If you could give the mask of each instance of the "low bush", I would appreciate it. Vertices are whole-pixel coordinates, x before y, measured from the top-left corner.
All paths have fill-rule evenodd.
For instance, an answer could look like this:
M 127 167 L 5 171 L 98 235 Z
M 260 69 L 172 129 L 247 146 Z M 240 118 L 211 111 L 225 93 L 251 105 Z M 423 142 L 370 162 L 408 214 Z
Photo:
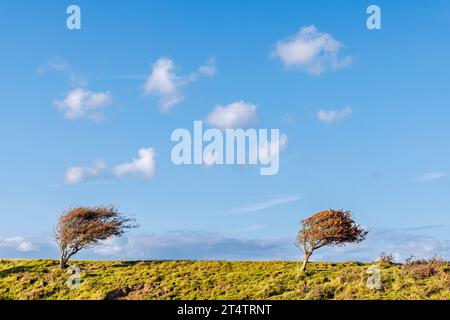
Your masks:
M 382 265 L 391 265 L 395 264 L 395 259 L 394 255 L 389 253 L 383 252 L 380 255 L 378 262 Z
M 402 267 L 402 271 L 406 274 L 411 276 L 416 279 L 425 279 L 433 276 L 437 274 L 446 264 L 444 260 L 438 257 L 434 257 L 429 259 L 422 259 L 411 256 L 407 259 Z

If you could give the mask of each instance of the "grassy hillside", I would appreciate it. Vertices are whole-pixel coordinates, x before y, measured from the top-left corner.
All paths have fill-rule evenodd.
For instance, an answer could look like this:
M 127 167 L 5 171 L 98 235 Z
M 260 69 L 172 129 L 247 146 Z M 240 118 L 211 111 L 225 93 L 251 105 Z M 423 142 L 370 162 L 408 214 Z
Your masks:
M 416 267 L 386 264 L 380 266 L 384 288 L 380 291 L 369 290 L 366 286 L 368 264 L 356 263 L 311 263 L 306 274 L 299 274 L 299 264 L 294 262 L 235 262 L 213 261 L 172 261 L 112 262 L 74 261 L 81 269 L 82 284 L 79 289 L 69 290 L 65 282 L 69 275 L 58 268 L 58 262 L 50 260 L 15 260 L 1 259 L 0 264 L 0 299 L 450 299 L 450 263 L 444 263 L 434 267 L 420 266 Z

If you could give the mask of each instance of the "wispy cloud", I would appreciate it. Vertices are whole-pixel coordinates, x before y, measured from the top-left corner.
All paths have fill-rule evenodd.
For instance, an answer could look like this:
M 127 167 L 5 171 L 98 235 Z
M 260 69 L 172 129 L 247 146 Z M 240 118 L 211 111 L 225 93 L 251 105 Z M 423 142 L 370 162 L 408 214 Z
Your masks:
M 304 197 L 300 194 L 294 194 L 292 195 L 286 195 L 280 196 L 275 198 L 260 202 L 250 205 L 242 207 L 232 210 L 226 214 L 232 215 L 233 214 L 241 214 L 250 213 L 263 210 L 275 206 L 297 201 L 303 198 L 301 197 Z
M 217 73 L 216 60 L 214 57 L 211 57 L 205 64 L 200 66 L 198 69 L 198 74 L 203 75 L 212 76 L 216 74 Z
M 102 246 L 97 247 L 93 250 L 95 254 L 110 259 L 192 259 L 225 260 L 260 260 L 283 259 L 296 253 L 297 249 L 291 239 L 282 238 L 264 239 L 248 239 L 226 236 L 219 233 L 195 231 L 183 231 L 177 231 L 167 232 L 162 234 L 128 235 L 120 238 L 116 238 L 105 241 Z
M 422 226 L 414 227 L 402 228 L 398 228 L 394 230 L 407 231 L 419 231 L 432 230 L 444 228 L 448 228 L 448 226 L 442 225 L 426 225 Z
M 448 174 L 443 172 L 430 172 L 428 173 L 424 173 L 417 177 L 415 180 L 421 182 L 427 182 L 440 180 L 446 177 L 447 177 Z
M 341 110 L 319 110 L 317 114 L 318 119 L 322 122 L 326 123 L 330 123 L 342 121 L 348 118 L 352 115 L 353 111 L 350 107 L 347 107 Z
M 59 72 L 65 75 L 69 78 L 70 84 L 73 87 L 83 87 L 87 85 L 87 79 L 86 79 L 78 73 L 74 66 L 73 66 L 68 62 L 60 57 L 56 57 L 52 59 L 47 63 L 42 65 L 37 68 L 37 73 L 40 75 L 44 74 L 50 71 Z
M 263 229 L 267 226 L 264 225 L 254 225 L 238 230 L 238 232 L 242 232 L 244 233 L 251 232 Z
M 328 70 L 334 70 L 348 66 L 352 60 L 350 56 L 345 56 L 340 53 L 344 47 L 343 44 L 333 38 L 330 34 L 319 32 L 315 26 L 311 25 L 312 26 L 302 27 L 296 35 L 284 40 L 280 41 L 276 44 L 272 55 L 279 58 L 287 68 L 294 68 L 303 70 L 312 75 L 319 75 Z
M 302 253 L 295 245 L 296 234 L 290 234 L 286 237 L 270 238 L 255 238 L 231 236 L 220 233 L 201 231 L 182 230 L 162 233 L 140 234 L 127 234 L 119 238 L 113 238 L 103 242 L 98 247 L 80 252 L 75 259 L 104 259 L 127 260 L 158 259 L 189 259 L 252 260 L 298 260 L 302 258 Z M 407 229 L 391 229 L 369 228 L 370 232 L 366 240 L 358 244 L 352 244 L 342 247 L 324 247 L 313 254 L 312 261 L 375 261 L 382 252 L 393 253 L 398 263 L 412 255 L 425 258 L 437 255 L 445 259 L 450 259 L 450 240 L 436 237 L 431 230 L 426 230 L 428 226 Z M 58 250 L 51 236 L 27 238 L 21 236 L 5 238 L 0 238 L 0 256 L 6 258 L 58 258 Z M 249 227 L 247 231 L 256 230 L 262 226 L 257 225 Z
M 98 158 L 91 166 L 87 167 L 71 167 L 66 170 L 65 177 L 65 184 L 76 184 L 81 182 L 85 182 L 97 179 L 102 176 L 106 168 L 106 165 L 104 161 Z
M 147 78 L 147 75 L 143 74 L 111 74 L 109 75 L 100 75 L 97 77 L 98 79 L 117 80 L 142 80 Z

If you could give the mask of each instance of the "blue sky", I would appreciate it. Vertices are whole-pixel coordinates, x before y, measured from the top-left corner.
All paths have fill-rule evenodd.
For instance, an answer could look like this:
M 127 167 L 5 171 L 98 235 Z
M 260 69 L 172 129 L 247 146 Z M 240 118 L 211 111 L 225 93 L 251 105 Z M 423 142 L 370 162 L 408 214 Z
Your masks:
M 400 260 L 410 255 L 450 257 L 449 147 L 449 106 L 450 2 L 438 1 L 376 1 L 382 12 L 382 30 L 367 30 L 366 25 L 368 1 L 132 1 L 48 1 L 44 3 L 21 1 L 3 1 L 0 5 L 0 136 L 1 159 L 0 212 L 0 257 L 56 257 L 57 252 L 52 241 L 52 228 L 59 213 L 75 206 L 114 204 L 137 219 L 141 227 L 124 238 L 111 240 L 100 248 L 81 253 L 79 257 L 139 259 L 143 258 L 295 259 L 301 255 L 294 243 L 300 220 L 326 208 L 343 208 L 352 211 L 356 220 L 371 231 L 367 242 L 345 248 L 321 249 L 314 258 L 322 260 L 374 260 L 381 251 L 393 252 Z M 257 167 L 215 166 L 175 166 L 170 159 L 172 131 L 177 128 L 192 129 L 194 120 L 205 120 L 218 106 L 227 107 L 234 103 L 256 106 L 257 128 L 279 128 L 289 139 L 281 154 L 279 174 L 272 176 L 261 176 Z M 66 29 L 66 9 L 71 3 L 81 6 L 82 30 Z M 133 162 L 142 148 L 146 152 L 140 163 Z M 125 171 L 119 175 L 114 169 L 125 163 Z M 74 168 L 72 180 L 67 178 L 69 168 Z M 164 61 L 171 66 L 157 69 Z

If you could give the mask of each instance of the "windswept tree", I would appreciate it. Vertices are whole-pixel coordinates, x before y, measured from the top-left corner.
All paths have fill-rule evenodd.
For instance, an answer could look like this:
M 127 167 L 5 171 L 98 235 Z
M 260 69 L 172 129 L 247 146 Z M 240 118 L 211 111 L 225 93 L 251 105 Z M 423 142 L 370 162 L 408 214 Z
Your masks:
M 109 238 L 122 235 L 129 229 L 137 226 L 134 219 L 123 215 L 114 206 L 101 206 L 99 207 L 81 207 L 73 209 L 62 214 L 58 219 L 55 229 L 55 237 L 60 249 L 60 268 L 66 268 L 68 260 L 79 251 L 96 245 L 100 242 Z
M 338 210 L 333 210 L 329 209 L 318 213 L 302 221 L 301 222 L 301 228 L 297 237 L 297 245 L 304 251 L 304 260 L 301 269 L 302 272 L 306 270 L 306 267 L 309 260 L 314 251 L 325 246 L 341 246 L 350 243 L 358 243 L 364 240 L 368 232 L 359 225 L 355 223 L 351 216 L 350 211 Z

